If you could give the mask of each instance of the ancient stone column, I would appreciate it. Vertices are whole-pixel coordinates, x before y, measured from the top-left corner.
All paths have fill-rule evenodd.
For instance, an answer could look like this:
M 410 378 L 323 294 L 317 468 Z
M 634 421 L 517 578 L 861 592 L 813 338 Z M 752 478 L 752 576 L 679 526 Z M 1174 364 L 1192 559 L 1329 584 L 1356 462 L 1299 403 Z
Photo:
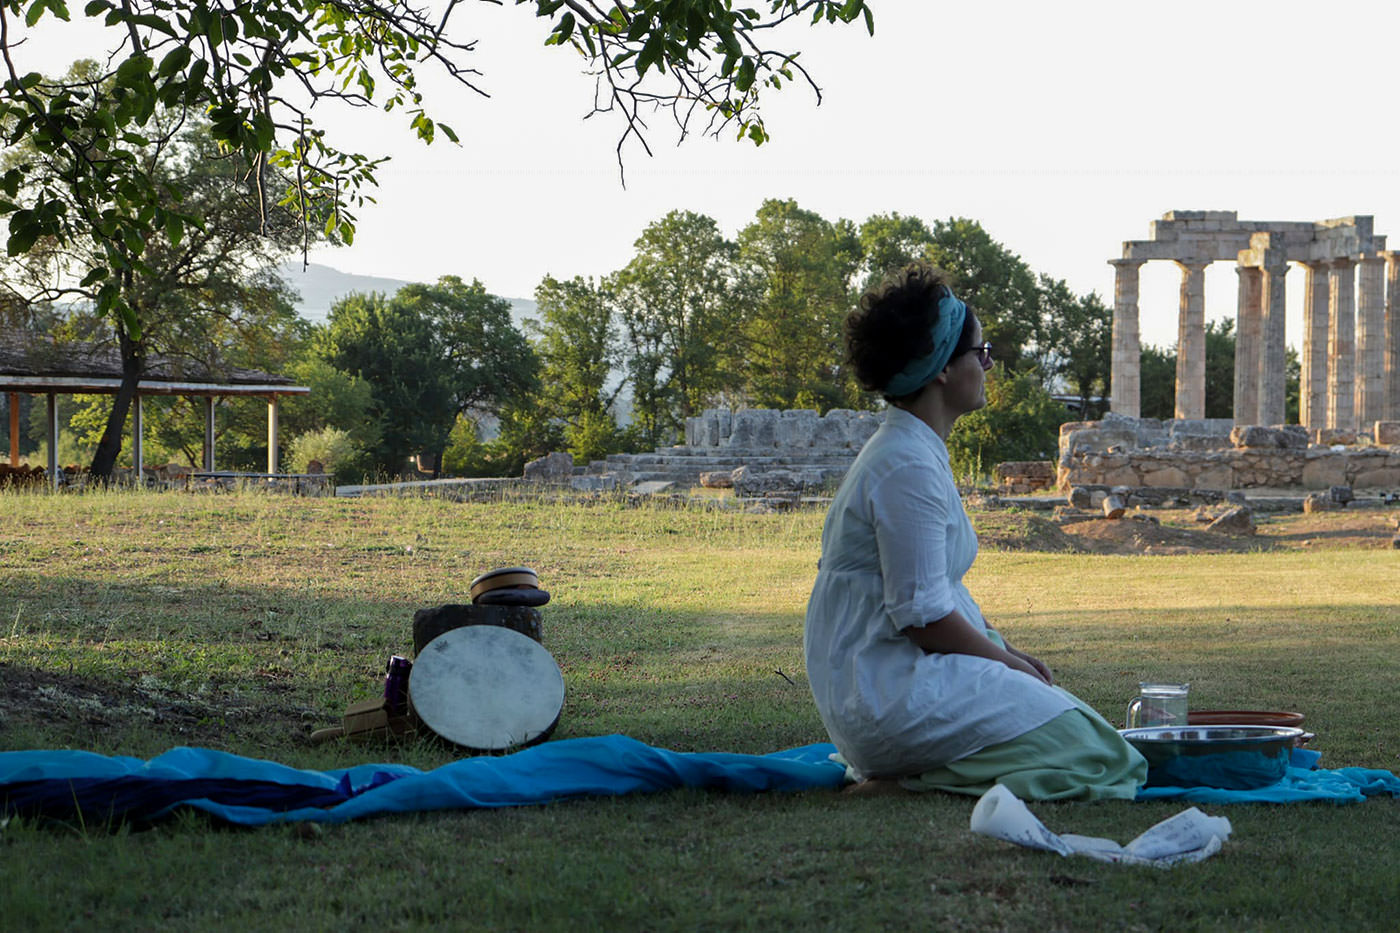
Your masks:
M 1271 250 L 1266 256 L 1266 262 L 1263 272 L 1261 304 L 1261 344 L 1259 378 L 1259 423 L 1269 425 L 1283 424 L 1285 420 L 1285 371 L 1286 351 L 1285 304 L 1285 276 L 1289 267 L 1279 254 Z
M 1400 420 L 1400 252 L 1389 251 L 1385 253 L 1386 260 L 1387 280 L 1385 307 L 1385 330 L 1386 338 L 1385 369 L 1386 373 L 1385 408 L 1384 420 Z
M 1260 362 L 1262 273 L 1261 269 L 1238 264 L 1236 271 L 1239 278 L 1236 329 L 1233 410 L 1236 425 L 1252 425 L 1261 423 L 1259 416 L 1259 366 Z
M 1333 260 L 1329 268 L 1330 297 L 1329 304 L 1327 428 L 1355 430 L 1357 426 L 1354 405 L 1355 337 L 1354 262 L 1349 256 Z
M 1326 427 L 1327 399 L 1326 389 L 1328 367 L 1327 356 L 1330 287 L 1327 263 L 1311 262 L 1306 265 L 1300 383 L 1300 424 L 1312 429 Z
M 1115 268 L 1115 300 L 1112 333 L 1110 408 L 1114 413 L 1134 417 L 1140 416 L 1140 375 L 1141 357 L 1138 300 L 1139 296 L 1139 268 L 1144 263 L 1140 260 L 1118 259 L 1109 261 Z
M 1374 252 L 1360 255 L 1359 286 L 1357 299 L 1356 334 L 1355 409 L 1358 428 L 1370 431 L 1375 421 L 1383 419 L 1385 382 L 1384 286 L 1384 257 Z
M 1205 411 L 1205 342 L 1204 319 L 1204 271 L 1210 262 L 1176 260 L 1182 271 L 1180 291 L 1175 404 L 1175 419 L 1202 419 Z

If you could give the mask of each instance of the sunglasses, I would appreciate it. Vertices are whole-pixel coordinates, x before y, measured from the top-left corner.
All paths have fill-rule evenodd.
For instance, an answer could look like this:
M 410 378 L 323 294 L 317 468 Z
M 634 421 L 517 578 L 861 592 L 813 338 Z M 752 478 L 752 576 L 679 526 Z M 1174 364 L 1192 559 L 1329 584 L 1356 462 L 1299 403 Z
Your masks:
M 976 352 L 979 363 L 984 370 L 990 370 L 993 366 L 991 355 L 992 345 L 989 341 L 978 346 L 970 347 L 966 352 Z

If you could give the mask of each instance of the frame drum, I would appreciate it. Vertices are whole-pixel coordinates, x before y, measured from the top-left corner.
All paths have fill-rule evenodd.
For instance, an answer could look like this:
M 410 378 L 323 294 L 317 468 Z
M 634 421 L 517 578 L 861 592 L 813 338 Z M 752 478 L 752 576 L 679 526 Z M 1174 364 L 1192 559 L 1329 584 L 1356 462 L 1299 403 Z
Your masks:
M 558 664 L 541 644 L 511 629 L 490 625 L 473 625 L 450 630 L 431 640 L 418 654 L 409 677 L 409 699 L 416 714 L 434 733 L 456 744 L 478 751 L 501 751 L 542 741 L 553 731 L 562 712 L 565 685 Z

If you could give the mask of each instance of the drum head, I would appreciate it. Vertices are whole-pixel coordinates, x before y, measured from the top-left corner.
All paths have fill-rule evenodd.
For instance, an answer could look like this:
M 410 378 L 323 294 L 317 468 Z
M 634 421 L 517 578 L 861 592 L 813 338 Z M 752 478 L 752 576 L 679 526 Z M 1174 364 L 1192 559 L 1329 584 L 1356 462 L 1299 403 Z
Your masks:
M 564 701 L 564 682 L 558 664 L 542 645 L 516 631 L 498 626 L 476 625 L 452 629 L 431 640 L 418 655 L 409 677 L 409 696 L 415 712 L 432 731 L 451 742 L 479 751 L 500 751 L 545 739 L 557 723 Z

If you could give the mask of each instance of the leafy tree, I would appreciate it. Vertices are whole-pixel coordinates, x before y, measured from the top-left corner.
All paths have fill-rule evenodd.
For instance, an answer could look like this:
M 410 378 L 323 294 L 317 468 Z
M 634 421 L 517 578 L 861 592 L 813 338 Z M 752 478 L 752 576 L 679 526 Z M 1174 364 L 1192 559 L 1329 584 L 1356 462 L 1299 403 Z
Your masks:
M 1163 348 L 1148 343 L 1141 346 L 1140 361 L 1140 413 L 1142 417 L 1169 420 L 1174 417 L 1175 396 L 1176 351 L 1174 346 Z
M 441 456 L 459 413 L 492 411 L 533 389 L 537 363 L 523 335 L 510 322 L 509 302 L 488 294 L 477 280 L 468 285 L 455 276 L 444 276 L 435 285 L 410 284 L 392 296 L 352 294 L 334 304 L 325 329 L 316 335 L 318 355 L 337 369 L 368 382 L 373 395 L 373 412 L 381 435 L 375 458 L 376 467 L 391 476 L 401 473 L 408 458 L 417 454 L 433 473 L 441 471 Z
M 752 298 L 750 282 L 737 268 L 738 246 L 723 237 L 713 218 L 687 211 L 674 211 L 648 225 L 636 242 L 634 259 L 610 280 L 627 336 L 627 365 L 632 375 L 634 418 L 647 426 L 646 432 L 654 441 L 670 434 L 736 382 L 737 333 Z
M 547 276 L 534 292 L 541 321 L 526 324 L 537 335 L 533 345 L 541 364 L 537 405 L 564 424 L 564 436 L 571 454 L 578 460 L 597 459 L 618 449 L 618 429 L 611 412 L 621 382 L 612 376 L 621 358 L 609 291 L 580 276 L 564 282 Z
M 996 241 L 975 221 L 963 217 L 934 222 L 933 242 L 926 257 L 949 276 L 954 291 L 978 317 L 983 326 L 984 338 L 994 345 L 996 354 L 1011 369 L 1018 370 L 1032 364 L 1032 351 L 1039 320 L 1040 295 L 1035 275 L 1021 258 Z
M 374 414 L 374 398 L 372 386 L 359 376 L 342 371 L 317 354 L 318 338 L 312 337 L 302 355 L 287 366 L 285 374 L 297 384 L 308 387 L 311 391 L 307 395 L 288 396 L 283 400 L 279 416 L 282 427 L 291 438 L 303 434 L 317 434 L 329 429 L 344 430 L 348 444 L 360 455 L 368 455 L 377 449 L 382 439 L 379 423 Z M 358 468 L 365 470 L 371 464 L 365 463 Z
M 1112 313 L 1094 292 L 1082 297 L 1074 295 L 1065 282 L 1043 274 L 1039 278 L 1040 300 L 1039 332 L 1036 338 L 1036 354 L 1041 370 L 1047 377 L 1060 379 L 1080 397 L 1079 410 L 1089 417 L 1093 415 L 1091 399 L 1107 397 L 1111 366 Z
M 1224 319 L 1205 323 L 1206 363 L 1205 418 L 1229 418 L 1233 416 L 1234 394 L 1235 339 L 1233 319 Z
M 854 224 L 843 219 L 834 223 L 799 207 L 795 201 L 769 199 L 760 206 L 755 221 L 739 232 L 740 259 L 763 283 L 755 308 L 742 327 L 743 349 L 747 370 L 744 383 L 749 402 L 759 407 L 828 409 L 855 406 L 863 396 L 845 367 L 842 324 L 854 301 L 853 282 L 861 261 L 861 246 Z
M 887 275 L 912 261 L 925 258 L 934 241 L 932 232 L 922 220 L 896 213 L 871 215 L 859 228 L 859 237 L 863 258 L 862 266 L 864 274 L 862 289 L 871 287 Z
M 78 313 L 75 325 L 83 335 L 116 344 L 122 360 L 122 383 L 112 402 L 92 460 L 91 473 L 108 477 L 121 448 L 126 415 L 148 358 L 158 353 L 178 365 L 196 362 L 215 374 L 230 367 L 275 363 L 297 320 L 286 287 L 269 269 L 297 243 L 296 228 L 285 211 L 264 214 L 255 189 L 216 148 L 200 123 L 164 111 L 150 118 L 162 135 L 161 143 L 132 144 L 126 158 L 139 160 L 141 171 L 159 187 L 157 206 L 123 204 L 97 211 L 96 201 L 64 201 L 67 166 L 47 157 L 39 127 L 3 156 L 4 190 L 40 200 L 74 224 L 61 231 L 30 229 L 34 236 L 11 234 L 9 258 L 0 262 L 0 278 L 14 303 L 68 302 L 90 310 Z M 75 65 L 69 78 L 87 83 L 92 95 L 71 105 L 93 119 L 94 101 L 108 91 L 91 62 Z M 124 211 L 152 212 L 165 220 L 138 240 L 122 227 Z M 94 130 L 85 141 L 84 159 L 103 152 L 104 136 Z M 167 212 L 197 211 L 204 223 L 186 227 Z M 102 272 L 116 255 L 123 257 L 124 267 Z M 118 300 L 125 313 L 109 315 Z
M 0 136 L 8 147 L 30 139 L 39 158 L 10 167 L 0 179 L 0 214 L 9 214 L 9 255 L 27 254 L 42 238 L 65 244 L 100 230 L 107 248 L 90 256 L 79 277 L 99 288 L 99 310 L 121 317 L 136 340 L 141 334 L 139 313 L 121 294 L 122 277 L 141 273 L 145 246 L 159 231 L 178 241 L 182 229 L 206 223 L 198 208 L 183 203 L 179 186 L 153 172 L 145 151 L 171 142 L 177 130 L 157 115 L 207 116 L 209 138 L 240 158 L 263 203 L 293 206 L 307 231 L 318 228 L 352 238 L 355 208 L 384 160 L 342 150 L 311 120 L 314 104 L 332 101 L 405 113 L 409 130 L 428 143 L 440 133 L 455 141 L 456 133 L 426 112 L 418 74 L 423 66 L 439 67 L 460 86 L 484 95 L 469 59 L 475 43 L 458 28 L 464 4 L 450 3 L 440 15 L 402 0 L 268 0 L 226 5 L 148 0 L 89 0 L 83 15 L 104 21 L 110 39 L 102 68 L 56 80 L 22 70 L 22 40 L 11 31 L 11 23 L 33 26 L 47 15 L 67 22 L 70 16 L 65 0 L 3 0 L 0 4 L 0 46 L 7 77 L 0 89 Z M 571 45 L 597 77 L 594 111 L 612 111 L 623 119 L 619 150 L 630 139 L 645 143 L 646 116 L 655 109 L 669 109 L 683 138 L 695 122 L 714 134 L 730 127 L 758 143 L 768 137 L 759 109 L 759 91 L 803 78 L 816 89 L 794 54 L 760 40 L 774 27 L 800 16 L 830 23 L 873 20 L 864 0 L 771 0 L 766 11 L 734 7 L 726 0 L 616 0 L 612 3 L 535 0 L 533 14 L 553 25 L 545 45 Z M 286 184 L 272 177 L 273 170 L 285 172 Z
M 997 462 L 1052 459 L 1057 446 L 1059 426 L 1069 420 L 1067 408 L 1051 396 L 1032 372 L 1013 372 L 999 362 L 987 380 L 987 405 L 958 419 L 948 440 L 950 463 L 956 476 L 976 481 L 989 476 Z

